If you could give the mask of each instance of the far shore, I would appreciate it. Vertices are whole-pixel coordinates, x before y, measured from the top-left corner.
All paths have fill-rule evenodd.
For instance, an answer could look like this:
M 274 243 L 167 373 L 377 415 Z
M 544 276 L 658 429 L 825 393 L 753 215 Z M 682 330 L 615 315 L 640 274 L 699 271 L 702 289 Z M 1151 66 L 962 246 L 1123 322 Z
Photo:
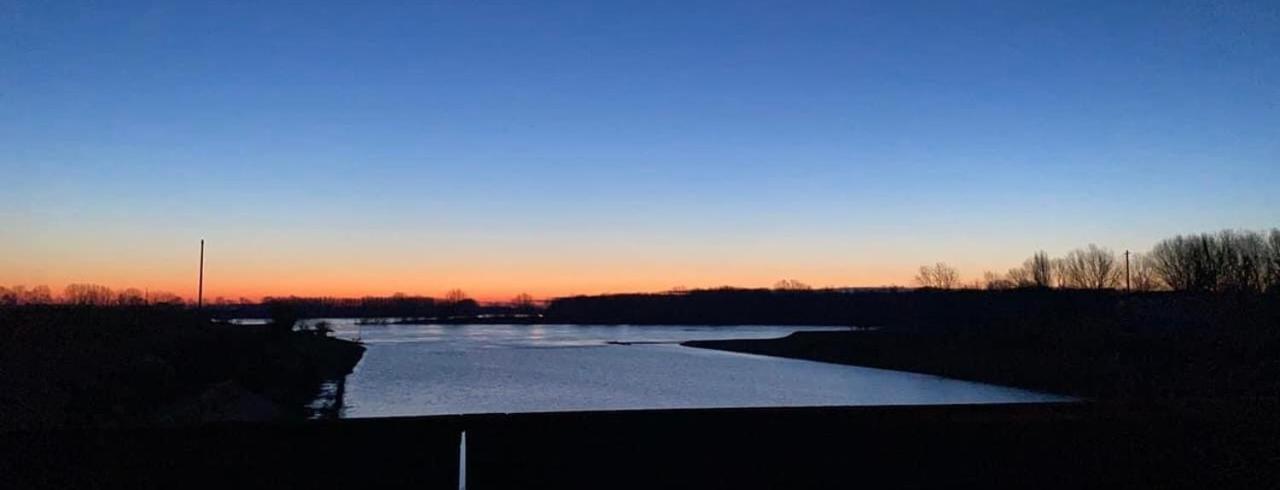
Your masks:
M 1253 348 L 1226 345 L 1206 336 L 1179 337 L 1159 336 L 1116 338 L 1088 345 L 1076 339 L 1038 340 L 966 336 L 893 330 L 867 332 L 798 332 L 776 339 L 697 340 L 680 343 L 685 346 L 920 373 L 1098 400 L 1218 399 L 1275 399 L 1280 392 L 1280 381 L 1271 376 L 1264 359 L 1258 359 Z

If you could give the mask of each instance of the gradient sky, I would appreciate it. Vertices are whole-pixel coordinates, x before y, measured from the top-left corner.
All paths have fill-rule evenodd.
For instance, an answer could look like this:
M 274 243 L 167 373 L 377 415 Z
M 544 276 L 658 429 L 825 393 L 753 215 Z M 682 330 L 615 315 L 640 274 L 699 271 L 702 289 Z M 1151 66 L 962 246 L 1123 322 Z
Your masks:
M 1 2 L 0 12 L 0 285 L 96 283 L 194 293 L 198 239 L 208 239 L 206 296 L 438 294 L 456 286 L 480 298 L 501 299 L 525 290 L 537 296 L 723 285 L 766 286 L 787 277 L 822 286 L 908 284 L 917 265 L 947 260 L 969 279 L 1014 265 L 1039 248 L 1055 254 L 1089 243 L 1140 250 L 1171 234 L 1280 225 L 1280 2 L 882 2 L 207 2 Z

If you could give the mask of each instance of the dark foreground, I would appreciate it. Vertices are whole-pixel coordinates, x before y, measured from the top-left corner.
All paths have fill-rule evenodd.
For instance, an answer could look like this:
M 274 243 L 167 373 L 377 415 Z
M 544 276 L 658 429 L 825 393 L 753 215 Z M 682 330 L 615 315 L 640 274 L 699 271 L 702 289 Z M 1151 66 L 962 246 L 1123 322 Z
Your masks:
M 157 306 L 100 308 L 89 307 L 37 306 L 0 309 L 0 431 L 57 427 L 175 426 L 227 420 L 296 420 L 317 414 L 306 406 L 316 397 L 323 382 L 342 379 L 362 357 L 363 346 L 314 333 L 292 331 L 291 320 L 285 328 L 217 324 L 194 310 Z
M 1280 427 L 1274 403 L 1225 403 L 1167 405 L 1091 404 L 678 410 L 449 416 L 262 424 L 238 423 L 186 428 L 20 432 L 0 435 L 0 473 L 10 488 L 183 488 L 195 483 L 226 488 L 458 488 L 460 435 L 465 431 L 467 488 L 1026 488 L 1265 488 L 1280 480 Z

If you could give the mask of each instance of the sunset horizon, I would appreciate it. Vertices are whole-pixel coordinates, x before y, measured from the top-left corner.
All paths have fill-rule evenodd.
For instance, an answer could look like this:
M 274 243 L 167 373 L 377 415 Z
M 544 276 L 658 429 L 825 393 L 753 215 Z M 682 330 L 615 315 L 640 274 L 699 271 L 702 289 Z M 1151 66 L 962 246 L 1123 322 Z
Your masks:
M 744 272 L 729 264 L 646 264 L 642 266 L 606 268 L 563 265 L 555 268 L 503 264 L 487 270 L 462 267 L 434 276 L 454 279 L 431 281 L 430 265 L 423 267 L 421 276 L 405 272 L 416 269 L 414 264 L 403 264 L 393 273 L 341 267 L 291 264 L 287 269 L 274 262 L 229 263 L 221 256 L 216 243 L 210 243 L 205 259 L 204 300 L 238 302 L 245 299 L 256 302 L 269 297 L 326 297 L 341 298 L 386 297 L 398 294 L 429 297 L 444 297 L 449 291 L 460 290 L 469 297 L 485 303 L 502 303 L 524 293 L 540 301 L 579 295 L 649 293 L 718 288 L 773 288 L 781 281 L 795 281 L 815 289 L 866 288 L 919 288 L 918 268 L 941 262 L 957 270 L 960 287 L 985 287 L 984 274 L 1003 275 L 1037 251 L 1056 256 L 1084 246 L 1026 250 L 1024 254 L 987 266 L 955 256 L 941 261 L 923 257 L 911 263 L 863 267 L 831 261 L 804 267 L 786 264 L 763 268 L 757 261 L 754 270 Z M 76 284 L 101 285 L 120 292 L 126 289 L 174 294 L 190 302 L 196 301 L 199 275 L 199 243 L 189 251 L 184 264 L 179 264 L 175 253 L 170 269 L 157 267 L 151 281 L 138 276 L 91 275 L 80 273 L 61 278 L 47 272 L 24 277 L 15 273 L 2 287 L 18 288 L 47 287 L 58 297 L 66 286 Z M 1129 249 L 1103 248 L 1115 254 L 1148 252 L 1149 246 Z M 596 274 L 584 277 L 581 271 L 586 269 Z M 566 278 L 555 282 L 547 278 Z
M 882 0 L 486 1 L 7 0 L 0 7 L 0 488 L 387 488 L 438 489 L 885 488 L 1255 488 L 1280 479 L 1280 123 L 1280 3 L 1275 0 L 1076 2 Z
M 802 8 L 591 4 L 571 2 L 554 6 L 434 5 L 352 7 L 338 3 L 303 11 L 280 5 L 14 5 L 0 20 L 15 42 L 0 47 L 5 69 L 0 191 L 13 204 L 0 213 L 0 286 L 98 284 L 195 295 L 197 242 L 208 239 L 205 297 L 437 295 L 454 288 L 494 302 L 522 292 L 539 297 L 722 286 L 763 287 L 790 278 L 820 287 L 912 285 L 918 266 L 946 262 L 967 282 L 1014 267 L 1038 250 L 1056 256 L 1089 244 L 1137 252 L 1171 236 L 1229 229 L 1265 230 L 1280 223 L 1280 138 L 1276 134 L 1276 36 L 1261 6 L 1216 10 L 1185 5 L 1154 10 L 1134 4 L 1082 11 L 1065 6 L 810 5 Z

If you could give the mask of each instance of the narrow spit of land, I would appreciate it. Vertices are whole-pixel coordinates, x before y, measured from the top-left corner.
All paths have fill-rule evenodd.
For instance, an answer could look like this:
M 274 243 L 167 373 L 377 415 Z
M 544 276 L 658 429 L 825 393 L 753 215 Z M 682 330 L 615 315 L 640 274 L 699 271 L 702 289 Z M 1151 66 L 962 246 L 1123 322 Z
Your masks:
M 1280 395 L 1280 358 L 1275 333 L 1240 336 L 1224 332 L 1130 333 L 1096 336 L 1047 336 L 988 332 L 982 335 L 948 332 L 926 332 L 892 328 L 873 331 L 824 332 L 797 332 L 782 338 L 692 341 L 681 343 L 686 346 L 922 373 L 1094 399 L 1145 400 L 1223 398 L 1275 398 Z
M 1126 293 L 1118 291 L 1025 289 L 998 291 L 895 290 L 854 292 L 834 291 L 712 290 L 678 294 L 616 295 L 566 298 L 550 304 L 545 318 L 564 323 L 681 324 L 773 324 L 877 327 L 871 330 L 840 332 L 802 332 L 775 340 L 729 340 L 685 342 L 690 346 L 916 372 L 1096 399 L 1247 398 L 1280 398 L 1280 297 L 1274 292 L 1162 292 Z
M 0 309 L 0 430 L 85 427 L 169 426 L 233 420 L 289 420 L 318 415 L 306 405 L 316 397 L 324 382 L 342 378 L 362 357 L 364 346 L 328 337 L 322 332 L 292 330 L 292 321 L 283 327 L 275 325 L 247 326 L 216 323 L 197 311 L 175 307 L 120 307 L 104 308 L 51 306 Z

